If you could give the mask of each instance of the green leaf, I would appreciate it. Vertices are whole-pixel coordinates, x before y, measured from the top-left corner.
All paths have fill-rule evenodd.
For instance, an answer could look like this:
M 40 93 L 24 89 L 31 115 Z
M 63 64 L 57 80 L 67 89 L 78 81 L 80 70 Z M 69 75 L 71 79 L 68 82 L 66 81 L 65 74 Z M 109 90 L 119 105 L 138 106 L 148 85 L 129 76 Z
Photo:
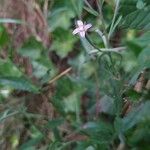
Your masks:
M 116 132 L 119 136 L 120 133 L 122 133 L 123 127 L 122 119 L 118 117 L 116 117 L 114 123 L 114 127 L 116 131 Z
M 52 13 L 50 13 L 48 17 L 48 21 L 49 27 L 51 32 L 58 28 L 59 27 L 63 29 L 66 29 L 67 30 L 71 24 L 71 18 L 73 18 L 75 16 L 73 11 L 69 8 L 65 6 L 64 7 L 58 8 L 53 10 Z
M 137 0 L 122 0 L 121 2 L 120 9 L 120 13 L 124 16 L 125 16 L 132 12 L 136 10 L 136 6 Z M 128 10 L 128 11 L 127 12 L 127 10 Z
M 23 78 L 19 77 L 6 77 L 0 76 L 0 85 L 5 87 L 9 87 L 17 90 L 29 91 L 30 92 L 38 93 L 39 89 L 40 88 L 38 88 L 34 85 L 28 80 L 22 77 Z
M 146 47 L 150 45 L 150 32 L 147 32 L 145 33 L 139 37 L 133 40 L 132 42 L 133 42 L 139 46 L 143 48 L 144 47 Z
M 77 39 L 72 35 L 71 31 L 67 32 L 69 31 L 65 30 L 58 28 L 60 29 L 58 29 L 54 32 L 54 36 L 53 38 L 54 40 L 51 47 L 51 50 L 55 50 L 58 55 L 62 58 L 66 57 L 70 51 L 71 52 L 73 50 L 74 44 L 75 43 Z
M 11 76 L 20 77 L 22 74 L 16 66 L 8 59 L 2 60 L 4 59 L 0 59 L 0 76 Z
M 102 97 L 99 102 L 100 108 L 100 110 L 99 111 L 106 114 L 113 115 L 114 115 L 115 111 L 114 113 L 115 109 L 114 111 L 114 99 L 106 95 Z M 94 110 L 96 109 L 96 103 L 95 105 L 95 109 Z
M 82 13 L 83 3 L 84 5 L 83 0 L 71 0 L 73 6 L 76 14 L 79 16 L 77 17 L 80 17 Z
M 52 141 L 48 147 L 48 150 L 60 150 L 60 145 L 62 144 L 58 141 L 54 141 L 53 143 Z
M 133 109 L 132 112 L 129 113 L 123 120 L 123 126 L 124 126 L 123 130 L 125 131 L 133 127 L 140 122 L 148 119 L 149 121 L 150 119 L 150 115 L 149 117 L 150 111 L 150 101 L 146 101 L 148 102 L 143 103 L 139 106 Z
M 137 10 L 131 13 L 124 18 L 121 26 L 124 28 L 139 29 L 143 30 L 147 30 L 150 29 L 150 6 L 148 7 L 147 7 L 141 10 Z
M 65 112 L 75 112 L 79 113 L 80 111 L 80 97 L 78 93 L 76 92 L 73 93 L 67 97 L 64 98 L 64 102 L 65 110 L 64 108 Z
M 32 59 L 36 59 L 40 58 L 41 54 L 44 49 L 44 48 L 41 42 L 37 41 L 36 39 L 32 37 L 33 38 L 31 38 L 26 42 L 24 44 L 19 50 L 19 52 L 22 56 L 31 58 Z
M 143 9 L 145 5 L 146 4 L 142 1 L 144 0 L 138 0 L 136 7 L 139 9 Z
M 144 7 L 141 6 L 144 4 L 144 6 L 146 6 L 150 5 L 150 1 L 148 0 L 121 0 L 120 10 L 119 10 L 121 15 L 125 16 L 124 17 L 133 12 L 137 10 L 138 8 L 139 10 L 139 6 L 140 4 L 140 9 L 142 7 L 143 9 Z M 139 3 L 139 1 L 142 1 L 142 4 L 141 2 Z
M 136 57 L 139 55 L 142 50 L 142 48 L 139 44 L 141 43 L 138 44 L 135 40 L 131 41 L 133 40 L 128 40 L 126 43 L 130 51 L 133 52 Z M 133 56 L 131 59 L 133 60 Z M 128 54 L 129 56 L 129 51 Z
M 136 148 L 137 146 L 139 150 L 149 150 L 149 146 L 150 132 L 149 133 L 150 129 L 150 121 L 147 121 L 140 123 L 136 128 L 132 130 L 132 134 L 131 134 L 129 138 L 128 136 L 128 143 L 133 146 L 133 144 Z
M 64 119 L 60 118 L 61 119 L 56 119 L 48 121 L 48 123 L 46 125 L 47 128 L 53 129 L 61 125 L 64 121 Z
M 91 138 L 90 139 L 93 143 L 94 145 L 94 143 L 105 144 L 103 143 L 107 144 L 112 140 L 114 132 L 114 130 L 112 126 L 112 125 L 109 124 L 102 121 L 98 122 L 89 122 L 86 124 L 85 125 L 85 129 L 82 131 Z
M 29 140 L 25 143 L 24 143 L 20 146 L 19 150 L 34 150 L 36 149 L 32 147 L 34 146 L 41 142 L 43 138 L 42 136 L 40 137 L 34 138 L 30 140 Z
M 150 68 L 150 47 L 148 47 L 144 49 L 140 54 L 138 58 L 138 61 L 140 65 L 140 67 L 144 69 L 145 68 Z
M 9 41 L 9 36 L 4 27 L 2 26 L 0 26 L 0 48 L 7 44 Z
M 91 8 L 85 6 L 84 9 L 89 13 L 95 16 L 98 16 L 100 14 L 96 13 L 98 12 L 93 9 L 89 9 Z
M 32 61 L 33 71 L 33 75 L 38 78 L 41 78 L 42 79 L 42 83 L 43 82 L 49 81 L 52 76 L 56 75 L 56 67 L 55 69 L 50 59 L 47 57 L 43 55 L 44 56 L 42 56 L 37 60 L 33 61 L 35 60 Z

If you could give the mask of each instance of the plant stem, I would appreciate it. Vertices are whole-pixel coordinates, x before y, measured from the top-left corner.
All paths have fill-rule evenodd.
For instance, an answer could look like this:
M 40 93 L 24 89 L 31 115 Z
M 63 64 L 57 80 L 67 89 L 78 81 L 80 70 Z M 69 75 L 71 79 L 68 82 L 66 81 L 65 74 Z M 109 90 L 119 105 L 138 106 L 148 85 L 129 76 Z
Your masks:
M 105 48 L 109 48 L 109 43 L 107 31 L 105 22 L 102 10 L 102 8 L 103 2 L 102 4 L 101 0 L 96 0 L 97 5 L 99 13 L 99 17 L 102 22 L 102 26 L 104 31 L 103 37 L 104 37 L 103 41 L 104 41 Z
M 102 50 L 95 45 L 93 43 L 88 36 L 87 34 L 86 36 L 85 36 L 87 40 L 91 45 L 92 46 L 100 52 L 104 52 Z
M 107 37 L 101 32 L 101 31 L 97 29 L 96 31 L 102 39 L 105 47 L 106 48 L 110 47 L 108 45 Z
M 115 21 L 118 13 L 119 8 L 120 0 L 116 0 L 116 3 L 114 15 L 112 21 L 111 25 L 108 36 L 108 38 L 109 40 L 113 32 L 114 28 Z
M 105 51 L 109 52 L 113 52 L 120 53 L 118 52 L 122 51 L 126 49 L 126 47 L 119 47 L 115 48 L 101 48 L 101 51 L 107 52 Z M 97 53 L 99 52 L 99 51 L 96 49 L 90 52 L 91 54 L 94 53 L 92 54 Z

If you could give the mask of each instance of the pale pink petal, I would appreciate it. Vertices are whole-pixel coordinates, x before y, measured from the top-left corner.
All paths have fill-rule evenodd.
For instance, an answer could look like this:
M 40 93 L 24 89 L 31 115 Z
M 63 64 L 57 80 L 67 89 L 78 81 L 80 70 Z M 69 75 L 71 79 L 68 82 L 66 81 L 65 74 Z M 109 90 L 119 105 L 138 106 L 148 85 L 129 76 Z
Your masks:
M 85 31 L 92 27 L 92 24 L 88 24 L 84 26 Z
M 85 26 L 79 26 L 78 28 L 80 32 L 85 30 L 84 27 Z
M 77 29 L 73 30 L 72 34 L 74 35 L 80 32 L 79 28 L 75 28 Z
M 87 30 L 92 27 L 92 24 L 84 24 L 81 20 L 77 20 L 77 28 L 71 33 L 76 34 L 78 33 L 80 36 L 81 37 L 83 37 L 84 38 Z
M 79 32 L 80 36 L 84 38 L 85 36 L 85 31 L 81 31 L 83 32 Z
M 83 26 L 84 25 L 82 21 L 80 20 L 78 20 L 77 23 L 78 26 Z

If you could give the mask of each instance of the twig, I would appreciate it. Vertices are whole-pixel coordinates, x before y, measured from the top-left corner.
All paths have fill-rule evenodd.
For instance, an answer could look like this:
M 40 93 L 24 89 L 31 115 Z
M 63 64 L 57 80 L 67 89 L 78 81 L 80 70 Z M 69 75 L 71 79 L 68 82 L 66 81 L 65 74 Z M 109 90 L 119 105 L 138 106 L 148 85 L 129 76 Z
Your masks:
M 73 69 L 71 67 L 67 69 L 55 77 L 51 80 L 50 79 L 49 84 L 53 83 L 54 82 L 60 78 L 65 75 Z

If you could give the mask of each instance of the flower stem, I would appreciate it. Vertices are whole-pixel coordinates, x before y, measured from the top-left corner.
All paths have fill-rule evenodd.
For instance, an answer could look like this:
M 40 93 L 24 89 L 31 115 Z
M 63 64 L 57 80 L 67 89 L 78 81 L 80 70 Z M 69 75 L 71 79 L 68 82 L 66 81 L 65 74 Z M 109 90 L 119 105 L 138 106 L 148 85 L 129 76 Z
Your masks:
M 94 44 L 93 43 L 90 39 L 86 33 L 85 37 L 87 40 L 91 45 L 92 46 L 100 52 L 104 52 Z

